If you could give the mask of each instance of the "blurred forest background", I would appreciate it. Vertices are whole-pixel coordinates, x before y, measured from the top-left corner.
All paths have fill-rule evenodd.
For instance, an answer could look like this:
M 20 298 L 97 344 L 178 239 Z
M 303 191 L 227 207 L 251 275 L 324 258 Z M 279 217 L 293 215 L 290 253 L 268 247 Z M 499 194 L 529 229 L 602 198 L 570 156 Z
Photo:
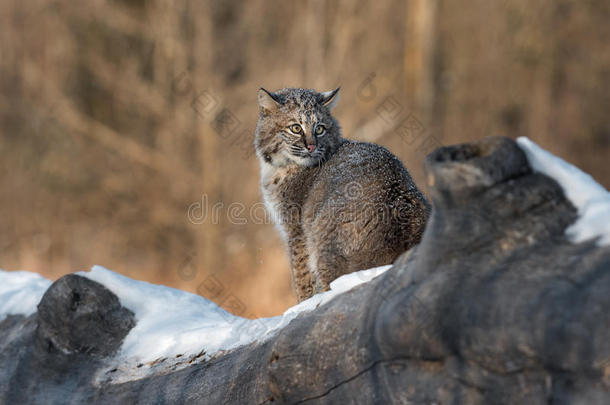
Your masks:
M 526 136 L 593 175 L 607 189 L 610 183 L 610 3 L 606 0 L 470 0 L 308 1 L 86 0 L 1 0 L 0 9 L 0 269 L 37 271 L 52 279 L 99 264 L 133 278 L 165 284 L 206 296 L 239 315 L 253 317 L 276 315 L 294 303 L 285 251 L 272 225 L 260 220 L 259 172 L 251 144 L 258 112 L 256 92 L 261 85 L 267 88 L 302 87 L 329 90 L 341 85 L 341 100 L 335 110 L 346 137 L 383 144 L 401 158 L 425 191 L 421 162 L 435 146 L 469 141 L 489 135 Z

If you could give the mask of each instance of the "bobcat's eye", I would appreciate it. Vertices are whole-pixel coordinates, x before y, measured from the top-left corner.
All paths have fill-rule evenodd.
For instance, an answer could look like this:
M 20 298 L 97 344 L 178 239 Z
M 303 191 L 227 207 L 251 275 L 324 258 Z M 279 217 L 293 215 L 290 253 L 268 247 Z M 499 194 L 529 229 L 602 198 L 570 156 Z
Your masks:
M 317 125 L 315 129 L 315 134 L 318 135 L 322 135 L 326 130 L 325 126 L 323 125 Z
M 289 129 L 295 134 L 300 134 L 302 131 L 302 127 L 298 124 L 294 124 L 289 127 Z

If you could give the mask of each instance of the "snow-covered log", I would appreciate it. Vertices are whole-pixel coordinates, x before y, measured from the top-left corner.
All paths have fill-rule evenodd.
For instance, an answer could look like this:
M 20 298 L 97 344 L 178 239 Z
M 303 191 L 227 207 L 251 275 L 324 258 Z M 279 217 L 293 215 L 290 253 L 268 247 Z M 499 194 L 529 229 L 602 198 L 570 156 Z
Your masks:
M 487 138 L 474 143 L 436 149 L 426 160 L 426 173 L 434 209 L 421 244 L 399 258 L 391 268 L 374 279 L 339 294 L 340 288 L 280 317 L 260 322 L 267 327 L 265 333 L 257 332 L 250 321 L 230 317 L 225 341 L 212 333 L 193 334 L 192 326 L 182 331 L 176 323 L 176 333 L 188 337 L 184 354 L 161 337 L 153 340 L 142 324 L 154 325 L 154 312 L 125 295 L 128 287 L 102 271 L 63 277 L 47 289 L 34 314 L 8 315 L 0 324 L 0 402 L 10 404 L 39 403 L 140 403 L 267 404 L 610 404 L 610 200 L 606 191 L 585 174 L 524 139 Z M 152 288 L 146 292 L 162 320 L 181 307 L 182 298 Z M 144 359 L 147 351 L 165 356 L 131 365 L 129 355 Z M 163 298 L 179 304 L 165 310 L 153 300 Z M 247 335 L 236 338 L 231 334 L 238 326 Z M 0 312 L 11 313 L 11 303 L 0 305 Z M 186 309 L 189 322 L 196 322 L 196 313 Z M 31 294 L 17 298 L 26 304 Z

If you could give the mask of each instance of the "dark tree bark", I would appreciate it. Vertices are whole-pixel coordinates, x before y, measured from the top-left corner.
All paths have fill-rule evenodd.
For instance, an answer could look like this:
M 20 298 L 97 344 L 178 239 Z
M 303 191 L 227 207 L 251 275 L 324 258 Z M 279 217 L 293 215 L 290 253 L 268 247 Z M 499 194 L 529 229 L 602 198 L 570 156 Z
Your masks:
M 426 158 L 426 172 L 435 208 L 421 244 L 399 258 L 391 270 L 370 282 L 341 295 L 315 311 L 303 313 L 267 342 L 253 344 L 181 370 L 124 383 L 93 384 L 93 377 L 133 325 L 133 314 L 119 306 L 115 296 L 101 285 L 72 274 L 57 281 L 42 298 L 38 313 L 27 318 L 13 315 L 0 323 L 0 401 L 4 403 L 164 403 L 259 404 L 267 403 L 360 404 L 610 404 L 610 247 L 597 247 L 594 242 L 575 244 L 567 240 L 564 231 L 578 216 L 554 179 L 532 172 L 521 149 L 508 138 L 488 138 L 475 143 L 438 149 Z

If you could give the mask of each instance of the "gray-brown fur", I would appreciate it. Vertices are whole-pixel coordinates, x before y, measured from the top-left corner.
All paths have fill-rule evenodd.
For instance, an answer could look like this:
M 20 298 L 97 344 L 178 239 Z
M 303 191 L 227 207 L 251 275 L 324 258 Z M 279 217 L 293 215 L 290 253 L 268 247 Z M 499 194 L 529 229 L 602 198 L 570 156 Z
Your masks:
M 273 93 L 259 89 L 260 114 L 256 130 L 255 145 L 261 166 L 261 182 L 263 197 L 288 247 L 295 291 L 299 302 L 317 293 L 328 290 L 330 282 L 340 276 L 354 271 L 391 263 L 403 252 L 419 242 L 430 211 L 429 204 L 417 188 L 403 164 L 386 149 L 377 145 L 347 140 L 341 137 L 341 128 L 329 111 L 337 100 L 338 90 L 323 93 L 302 89 L 283 89 Z M 318 125 L 324 125 L 324 131 L 319 135 L 314 134 Z M 292 126 L 299 123 L 300 130 Z

